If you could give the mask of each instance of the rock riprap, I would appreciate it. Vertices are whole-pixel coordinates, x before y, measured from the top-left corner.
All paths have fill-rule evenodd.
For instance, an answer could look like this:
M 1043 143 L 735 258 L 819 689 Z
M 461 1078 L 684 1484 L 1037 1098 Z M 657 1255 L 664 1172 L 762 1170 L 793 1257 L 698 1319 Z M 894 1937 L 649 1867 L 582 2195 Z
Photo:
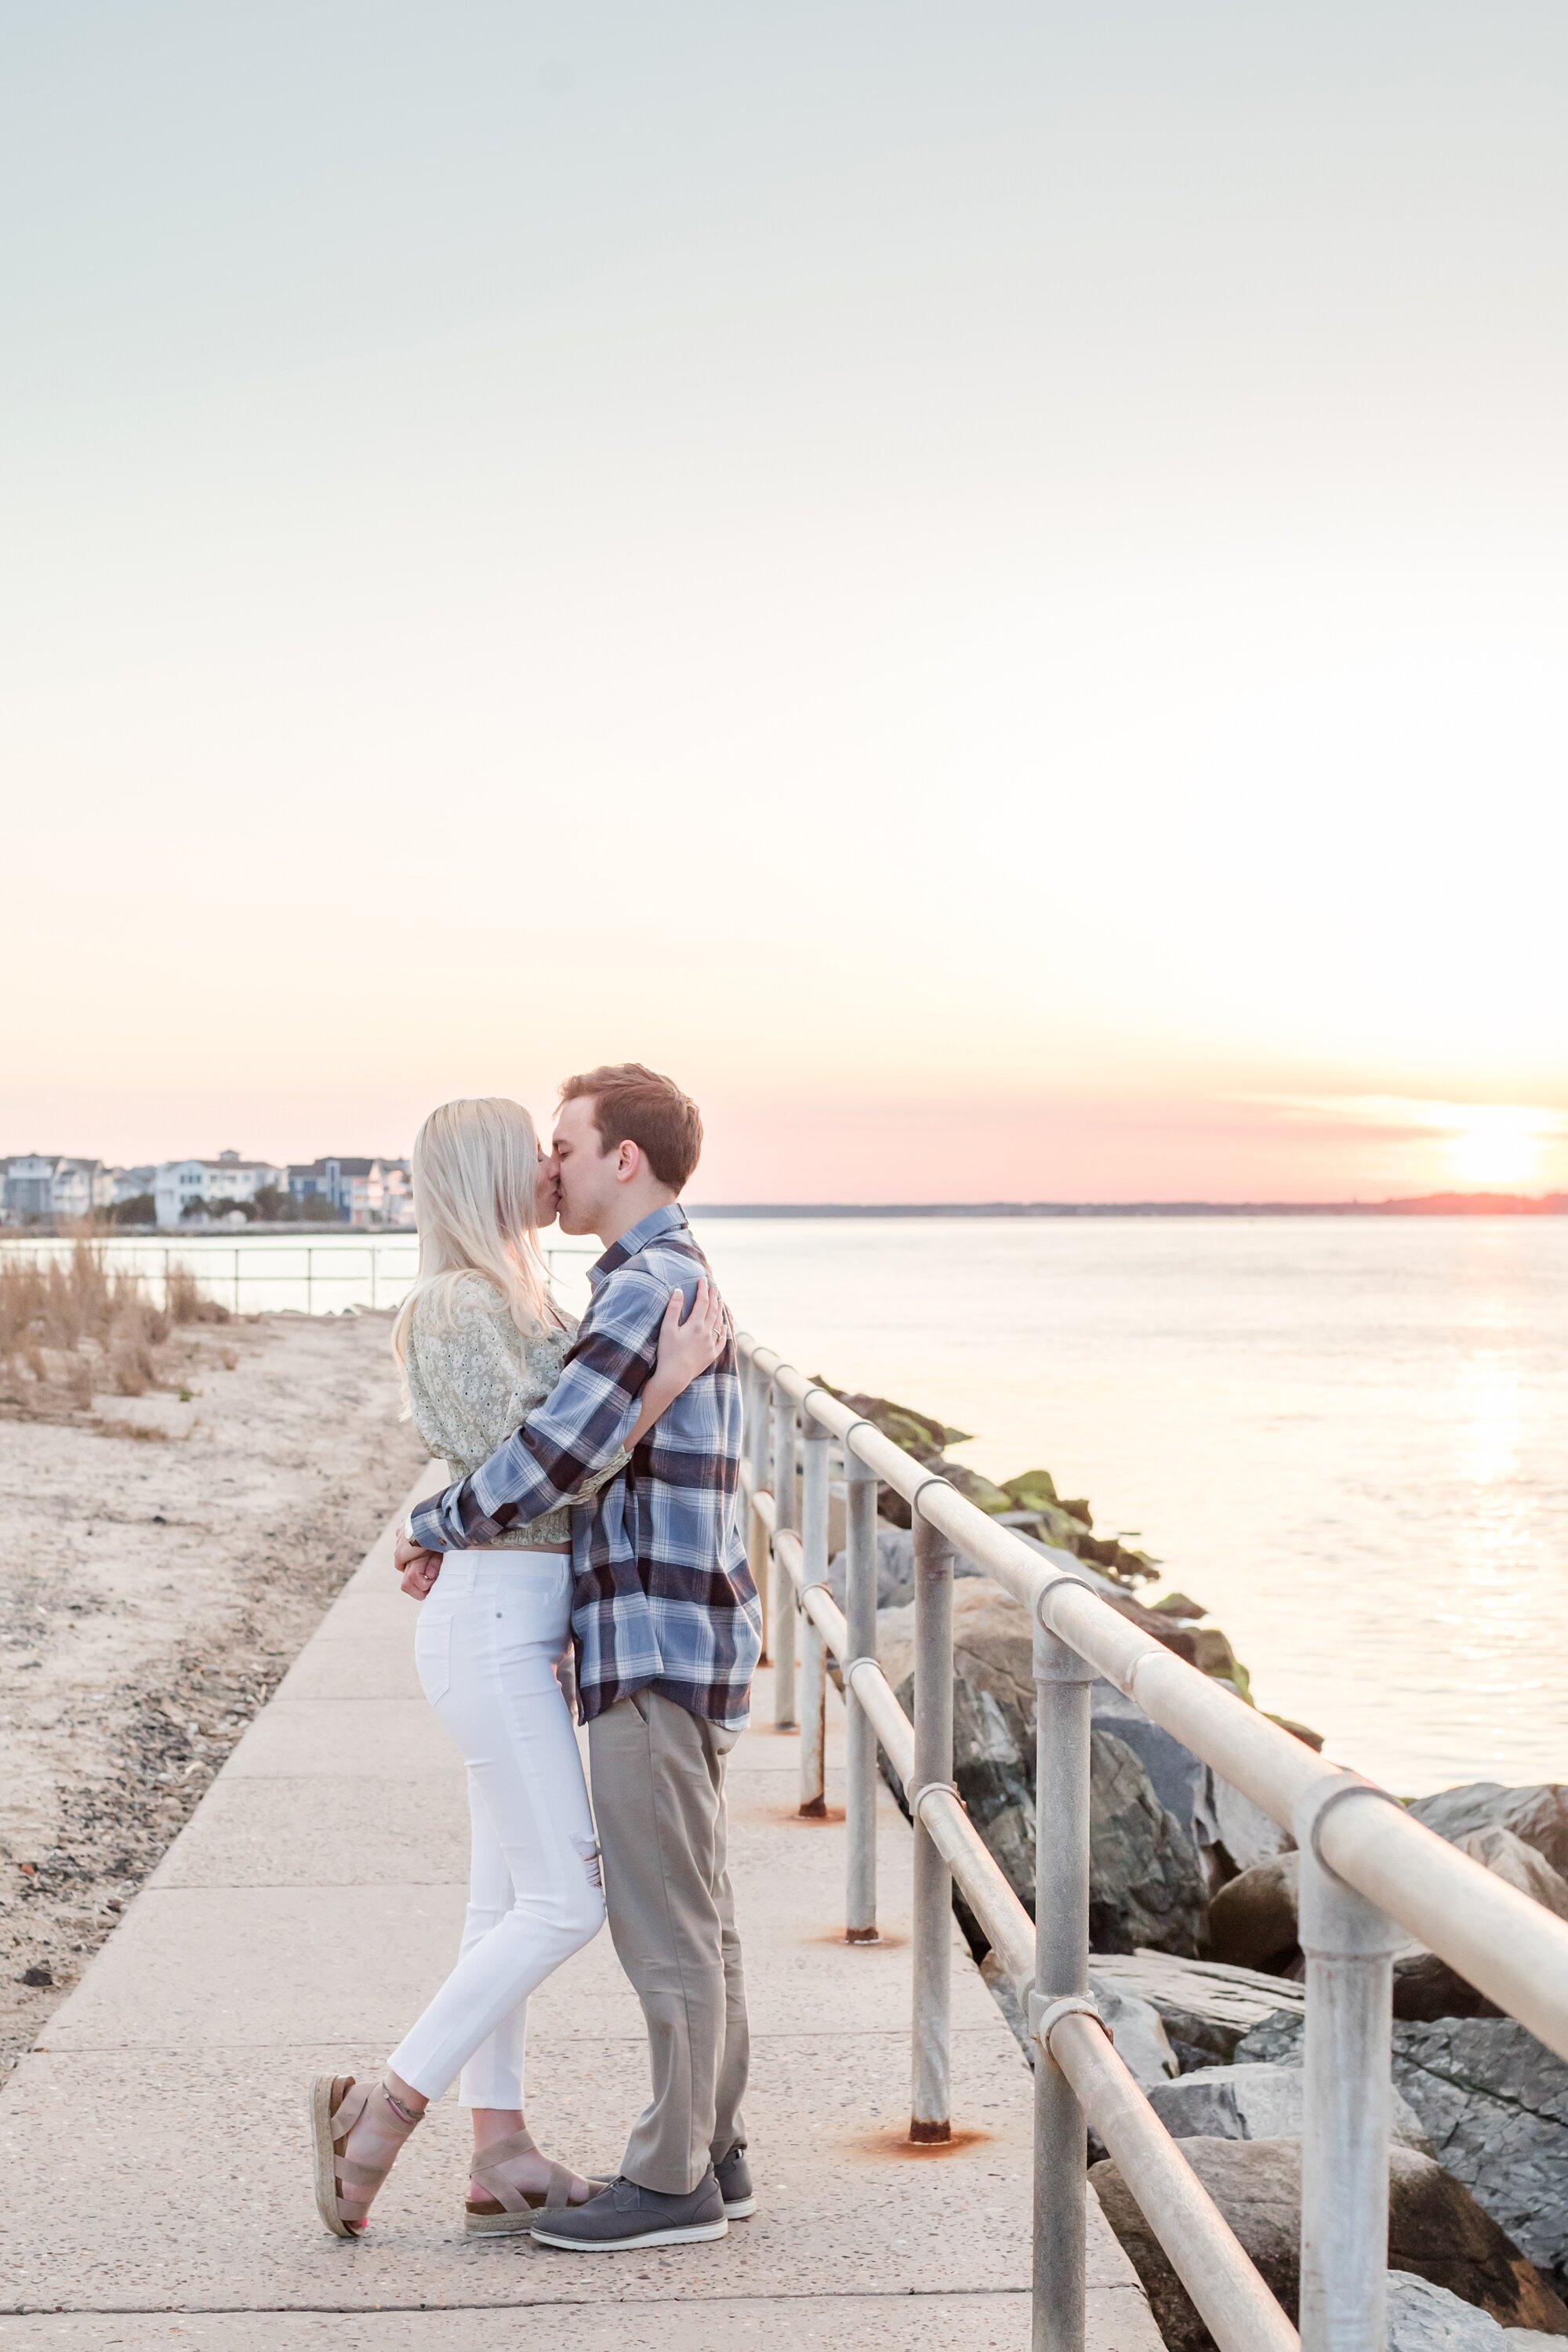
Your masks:
M 1387 2352 L 1527 2352 L 1560 2343 L 1561 2339 L 1536 2330 L 1504 2328 L 1487 2313 L 1460 2300 L 1447 2289 L 1407 2271 L 1390 2271 L 1387 2283 Z
M 1198 2070 L 1156 2085 L 1149 2095 L 1156 2113 L 1172 2137 L 1243 2139 L 1300 2137 L 1303 2130 L 1305 2078 L 1301 2066 L 1284 2063 L 1252 2063 Z M 1398 2091 L 1394 2094 L 1390 2137 L 1398 2144 L 1431 2156 L 1433 2151 L 1421 2121 Z
M 1192 1961 L 1148 1950 L 1127 1956 L 1097 1956 L 1091 1962 L 1091 1982 L 1107 1981 L 1121 1995 L 1147 2002 L 1157 2013 L 1183 2071 L 1194 2071 L 1229 2063 L 1239 2055 L 1254 2055 L 1250 2038 L 1279 2023 L 1284 2030 L 1283 2050 L 1289 2063 L 1299 2063 L 1300 2033 L 1305 2012 L 1305 1990 L 1301 1984 L 1210 1961 Z M 1255 2054 L 1273 2058 L 1272 2048 Z
M 1568 2334 L 1568 2310 L 1532 2264 L 1458 2181 L 1429 2157 L 1398 2146 L 1390 2148 L 1390 2268 L 1419 2274 L 1507 2327 L 1529 2327 L 1555 2339 Z M 1241 2140 L 1196 2137 L 1181 2139 L 1178 2146 L 1289 2318 L 1297 2318 L 1300 2282 L 1300 2141 L 1290 2138 Z M 1213 2340 L 1114 2163 L 1092 2165 L 1089 2176 L 1105 2213 L 1140 2274 L 1168 2352 L 1214 2352 Z
M 946 1448 L 969 1442 L 970 1434 L 921 1412 L 885 1398 L 837 1391 L 819 1378 L 816 1381 L 934 1474 L 945 1478 L 976 1507 L 1091 1564 L 1119 1584 L 1129 1588 L 1158 1579 L 1159 1564 L 1148 1555 L 1116 1538 L 1096 1537 L 1089 1501 L 1060 1498 L 1050 1472 L 1033 1468 L 1000 1484 L 949 1456 Z M 879 1513 L 889 1524 L 908 1529 L 911 1519 L 908 1501 L 885 1485 L 879 1487 Z
M 1283 1975 L 1300 1959 L 1299 1927 L 1299 1854 L 1291 1850 L 1249 1866 L 1216 1890 L 1208 1912 L 1206 1948 L 1212 1957 L 1226 1963 Z
M 1423 2022 L 1396 2021 L 1393 2030 L 1393 2071 L 1395 2085 L 1420 2120 L 1437 2158 L 1559 2288 L 1568 2292 L 1568 2066 L 1513 2020 L 1459 2018 Z M 1301 2021 L 1280 2013 L 1250 2031 L 1236 2048 L 1238 2061 L 1301 2063 Z
M 1180 2062 L 1155 2005 L 1135 1994 L 1120 1990 L 1105 1973 L 1109 1962 L 1096 1958 L 1090 1970 L 1089 1993 L 1123 2063 L 1143 2090 L 1170 2082 L 1179 2074 Z M 1037 2048 L 1029 2034 L 1022 2003 L 994 1953 L 988 1952 L 981 1963 L 981 1971 L 1031 2066 L 1037 2063 Z
M 1289 1834 L 1108 1682 L 1091 1684 L 1090 1982 L 1125 2060 L 1183 2144 L 1200 2151 L 1267 2240 L 1262 2214 L 1291 2208 L 1280 2272 L 1292 2297 L 1299 2145 L 1304 1964 L 1299 1943 L 1299 1860 Z M 1395 2183 L 1411 2258 L 1402 2265 L 1509 2325 L 1568 2333 L 1568 2317 L 1537 2272 L 1568 2289 L 1568 2070 L 1437 1955 L 1410 1941 L 1394 1963 Z M 1028 1611 L 960 1558 L 954 1593 L 954 1779 L 970 1815 L 1025 1907 L 1034 1907 L 1036 1743 L 1032 1624 Z M 952 1458 L 965 1433 L 890 1400 L 852 1395 L 847 1401 L 927 1467 L 1177 1655 L 1250 1699 L 1247 1675 L 1199 1603 L 1173 1591 L 1152 1607 L 1136 1591 L 1158 1572 L 1149 1555 L 1096 1533 L 1088 1503 L 1061 1497 L 1049 1473 L 1037 1468 L 996 1483 Z M 1568 1783 L 1518 1788 L 1479 1781 L 1415 1801 L 1412 1815 L 1531 1899 L 1568 1921 Z M 901 1704 L 913 1714 L 914 1563 L 908 1505 L 882 1488 L 878 1538 L 879 1654 Z M 1403 2319 L 1413 2347 L 1440 2341 L 1441 2305 L 1428 2293 Z M 846 1564 L 840 1550 L 829 1576 L 842 1603 Z M 958 1905 L 977 1952 L 984 1938 Z M 1500 2284 L 1513 2262 L 1523 2284 Z
M 1461 1785 L 1414 1801 L 1409 1811 L 1450 1843 L 1459 1843 L 1474 1832 L 1499 1827 L 1508 1830 L 1539 1853 L 1559 1875 L 1568 1880 L 1568 1784 L 1555 1783 L 1510 1788 L 1489 1781 Z
M 1298 1932 L 1299 1856 L 1288 1852 L 1243 1870 L 1215 1892 L 1208 1910 L 1205 1949 L 1215 1958 L 1233 1963 L 1281 1973 L 1299 1972 L 1301 1959 Z M 1451 2018 L 1498 2017 L 1501 2012 L 1442 1958 L 1411 1939 L 1397 1953 L 1394 1963 L 1394 2008 L 1395 2017 L 1415 2022 Z M 1538 1851 L 1508 1828 L 1495 1824 L 1457 1834 L 1452 1842 L 1484 1867 L 1568 1922 L 1568 1885 Z
M 1109 1685 L 1099 1682 L 1091 1696 L 1091 1940 L 1096 1951 L 1129 1953 L 1142 1947 L 1195 1955 L 1209 1885 L 1198 1840 L 1206 1772 L 1198 1760 Z M 1034 1784 L 1035 1746 L 1032 1637 L 1026 1611 L 988 1581 L 975 1580 L 954 1592 L 954 1779 L 966 1807 L 1019 1898 L 1032 1910 L 1035 1870 Z M 906 1711 L 913 1712 L 913 1608 L 908 1605 L 879 1615 L 879 1654 Z

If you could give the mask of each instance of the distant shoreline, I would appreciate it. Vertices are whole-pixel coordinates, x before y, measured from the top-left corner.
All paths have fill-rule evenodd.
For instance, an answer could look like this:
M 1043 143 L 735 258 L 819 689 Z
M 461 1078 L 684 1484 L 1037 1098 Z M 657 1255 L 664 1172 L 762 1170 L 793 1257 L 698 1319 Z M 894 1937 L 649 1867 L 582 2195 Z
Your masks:
M 688 1204 L 692 1217 L 805 1219 L 977 1218 L 1289 1218 L 1421 1216 L 1568 1216 L 1568 1193 L 1537 1198 L 1503 1194 L 1443 1194 L 1385 1202 L 1227 1203 L 1205 1202 L 998 1202 L 980 1203 L 895 1204 L 835 1203 L 782 1204 Z
M 1402 1199 L 1321 1202 L 1160 1201 L 1108 1202 L 1011 1202 L 913 1203 L 817 1202 L 801 1203 L 686 1203 L 691 1217 L 710 1219 L 841 1220 L 1235 1218 L 1291 1219 L 1420 1217 L 1476 1218 L 1568 1216 L 1568 1192 L 1536 1197 L 1504 1193 L 1444 1193 Z M 86 1233 L 75 1225 L 61 1230 L 49 1223 L 0 1228 L 0 1242 L 86 1239 L 95 1242 L 154 1241 L 176 1247 L 182 1241 L 241 1241 L 251 1236 L 308 1241 L 322 1245 L 417 1239 L 415 1227 L 373 1227 L 257 1221 L 234 1226 L 203 1223 L 171 1229 L 144 1225 L 108 1226 Z

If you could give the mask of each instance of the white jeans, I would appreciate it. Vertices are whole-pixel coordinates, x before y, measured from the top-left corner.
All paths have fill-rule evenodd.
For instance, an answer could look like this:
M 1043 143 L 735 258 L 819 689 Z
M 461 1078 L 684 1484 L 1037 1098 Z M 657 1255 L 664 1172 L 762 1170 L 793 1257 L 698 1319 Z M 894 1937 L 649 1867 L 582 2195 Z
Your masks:
M 395 2073 L 428 2099 L 437 2098 L 461 2073 L 459 2099 L 470 2107 L 521 2108 L 527 1997 L 553 1969 L 593 1937 L 605 1918 L 598 1852 L 575 1735 L 553 1668 L 567 1642 L 573 1571 L 568 1555 L 503 1550 L 446 1553 L 437 1582 L 422 1606 L 416 1638 L 416 1664 L 425 1693 L 466 1759 L 472 1832 L 470 1895 L 458 1964 L 388 2063 Z

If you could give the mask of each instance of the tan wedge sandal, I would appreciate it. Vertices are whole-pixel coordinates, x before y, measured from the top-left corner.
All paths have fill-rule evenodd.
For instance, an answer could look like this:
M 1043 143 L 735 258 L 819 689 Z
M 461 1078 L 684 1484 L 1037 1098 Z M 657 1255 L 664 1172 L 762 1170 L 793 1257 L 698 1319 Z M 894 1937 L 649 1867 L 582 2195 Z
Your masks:
M 547 2188 L 542 2192 L 525 2190 L 505 2179 L 500 2167 L 518 2156 L 541 2154 L 531 2134 L 524 2128 L 486 2147 L 481 2158 L 477 2150 L 470 2169 L 470 2179 L 491 2193 L 482 2200 L 468 2199 L 466 2205 L 465 2228 L 469 2235 L 526 2234 L 538 2212 L 561 2210 L 571 2204 L 570 2189 L 576 2175 L 569 2168 L 551 2159 Z M 595 2194 L 607 2183 L 589 2179 L 590 2194 Z
M 363 2234 L 370 2203 L 386 2178 L 399 2151 L 423 2116 L 407 2118 L 393 2105 L 384 2082 L 367 2086 L 352 2076 L 321 2076 L 314 2079 L 310 2102 L 317 2212 L 329 2231 L 342 2238 L 356 2239 Z M 378 2092 L 381 2113 L 373 2118 L 390 2148 L 385 2162 L 378 2167 L 347 2158 L 347 2137 Z M 346 2210 L 348 2203 L 361 2210 Z

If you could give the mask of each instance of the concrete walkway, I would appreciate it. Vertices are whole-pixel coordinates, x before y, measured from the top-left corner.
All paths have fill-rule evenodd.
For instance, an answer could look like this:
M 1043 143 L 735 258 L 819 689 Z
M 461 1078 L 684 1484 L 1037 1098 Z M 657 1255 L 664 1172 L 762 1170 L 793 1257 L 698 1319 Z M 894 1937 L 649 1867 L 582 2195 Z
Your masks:
M 462 1772 L 412 1673 L 413 1605 L 397 1592 L 388 1536 L 371 1552 L 163 1863 L 0 2096 L 0 2344 L 8 2352 L 142 2352 L 153 2347 L 225 2352 L 720 2352 L 748 2346 L 1023 2352 L 1028 2342 L 1029 2074 L 955 1932 L 953 2099 L 963 2140 L 952 2152 L 909 2152 L 909 1830 L 885 1793 L 879 1860 L 886 1945 L 851 1949 L 841 1941 L 843 1831 L 795 1819 L 796 1742 L 760 1727 L 740 1742 L 731 1775 L 732 1853 L 750 1981 L 755 2072 L 748 2115 L 761 2210 L 713 2245 L 592 2258 L 462 2235 L 465 2118 L 451 2099 L 437 2107 L 393 2175 L 364 2244 L 342 2244 L 320 2229 L 311 2201 L 301 2097 L 316 2071 L 374 2071 L 451 1962 L 462 1910 L 467 1843 Z M 647 2084 L 640 2014 L 604 1934 L 537 1995 L 531 2008 L 531 2125 L 542 2146 L 585 2169 L 613 2170 Z M 1142 2294 L 1090 2198 L 1093 2352 L 1160 2352 Z M 766 1675 L 756 1694 L 759 1727 L 773 1711 Z

